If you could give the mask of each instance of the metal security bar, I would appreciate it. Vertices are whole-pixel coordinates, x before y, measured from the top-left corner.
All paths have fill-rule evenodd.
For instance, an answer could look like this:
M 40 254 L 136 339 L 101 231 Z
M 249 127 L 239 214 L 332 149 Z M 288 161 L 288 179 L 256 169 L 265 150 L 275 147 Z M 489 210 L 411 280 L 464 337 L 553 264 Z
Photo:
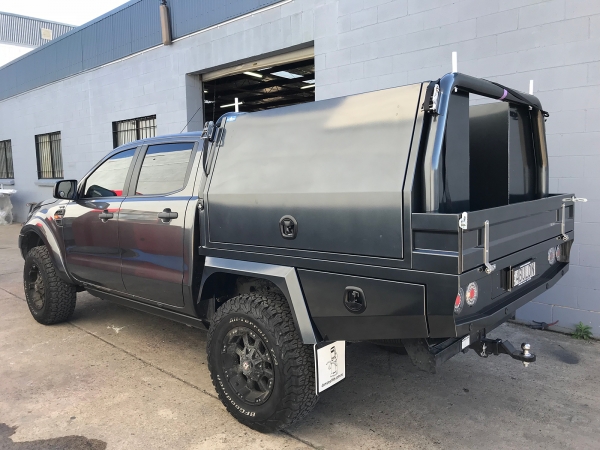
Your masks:
M 13 159 L 12 154 L 11 140 L 6 140 L 4 141 L 0 141 L 0 179 L 14 179 Z
M 156 135 L 156 115 L 143 117 L 121 121 L 113 122 L 113 148 L 116 148 L 127 143 L 142 139 L 153 137 Z
M 63 179 L 63 169 L 61 149 L 61 132 L 54 132 L 35 136 L 38 171 L 38 179 Z

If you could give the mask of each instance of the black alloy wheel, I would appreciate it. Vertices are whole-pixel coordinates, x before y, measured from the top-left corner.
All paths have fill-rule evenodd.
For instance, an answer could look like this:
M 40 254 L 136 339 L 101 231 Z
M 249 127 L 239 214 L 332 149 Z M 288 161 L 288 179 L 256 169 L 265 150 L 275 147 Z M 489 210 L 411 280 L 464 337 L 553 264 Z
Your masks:
M 221 354 L 222 364 L 228 383 L 239 398 L 249 405 L 259 404 L 267 400 L 272 393 L 275 375 L 272 361 L 267 348 L 262 339 L 248 327 L 236 327 L 228 332 L 224 339 L 223 350 Z

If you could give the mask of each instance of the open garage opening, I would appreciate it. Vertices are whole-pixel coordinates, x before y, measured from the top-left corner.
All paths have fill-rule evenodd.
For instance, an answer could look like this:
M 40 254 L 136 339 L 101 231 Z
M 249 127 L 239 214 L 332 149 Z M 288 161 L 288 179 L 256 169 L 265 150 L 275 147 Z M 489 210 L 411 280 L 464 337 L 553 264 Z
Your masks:
M 202 82 L 205 121 L 216 121 L 222 114 L 233 111 L 246 112 L 253 112 L 315 101 L 315 75 L 314 58 L 304 60 L 271 65 L 258 68 L 243 68 L 238 72 L 224 76 L 207 80 Z

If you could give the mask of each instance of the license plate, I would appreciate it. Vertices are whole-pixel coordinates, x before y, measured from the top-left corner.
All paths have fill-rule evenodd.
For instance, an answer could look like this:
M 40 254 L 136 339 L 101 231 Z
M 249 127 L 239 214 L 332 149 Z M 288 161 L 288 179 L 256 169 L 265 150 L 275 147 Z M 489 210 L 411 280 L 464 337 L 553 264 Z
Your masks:
M 531 261 L 516 268 L 512 268 L 512 286 L 515 287 L 519 286 L 527 282 L 533 278 L 536 274 L 536 266 L 535 261 Z

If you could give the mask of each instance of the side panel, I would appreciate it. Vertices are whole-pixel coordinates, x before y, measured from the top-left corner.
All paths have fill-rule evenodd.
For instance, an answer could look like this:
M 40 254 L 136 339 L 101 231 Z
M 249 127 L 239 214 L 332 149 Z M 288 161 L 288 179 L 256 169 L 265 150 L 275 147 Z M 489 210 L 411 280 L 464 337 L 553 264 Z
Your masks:
M 244 115 L 227 122 L 224 142 L 220 149 L 208 192 L 209 246 L 215 247 L 224 244 L 318 251 L 399 259 L 403 259 L 402 212 L 402 192 L 421 85 L 414 85 Z M 289 214 L 298 222 L 296 239 L 283 239 L 280 229 L 280 219 Z
M 428 337 L 428 331 L 425 313 L 425 287 L 421 285 L 299 269 L 298 272 L 313 321 L 325 340 L 360 340 Z M 344 304 L 346 290 L 349 286 L 362 290 L 367 305 L 363 313 L 351 313 Z

